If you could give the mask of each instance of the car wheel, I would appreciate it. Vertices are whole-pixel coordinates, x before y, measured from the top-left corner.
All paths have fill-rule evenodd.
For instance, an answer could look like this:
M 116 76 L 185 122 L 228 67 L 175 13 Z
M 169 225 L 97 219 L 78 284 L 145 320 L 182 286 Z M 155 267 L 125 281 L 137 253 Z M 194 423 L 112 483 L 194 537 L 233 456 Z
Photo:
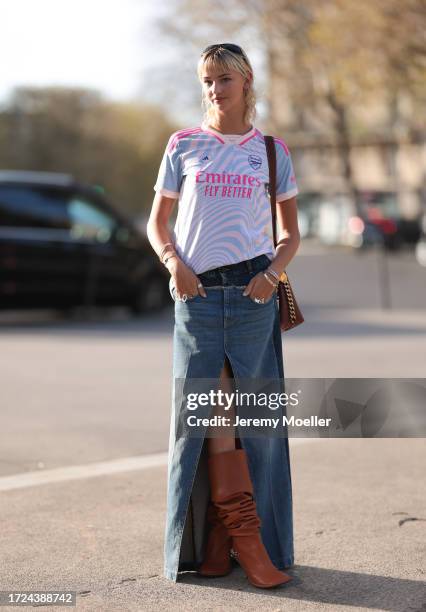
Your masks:
M 152 276 L 145 279 L 141 285 L 130 306 L 132 313 L 139 314 L 158 311 L 164 308 L 169 293 L 166 293 L 165 282 L 163 278 L 156 276 Z

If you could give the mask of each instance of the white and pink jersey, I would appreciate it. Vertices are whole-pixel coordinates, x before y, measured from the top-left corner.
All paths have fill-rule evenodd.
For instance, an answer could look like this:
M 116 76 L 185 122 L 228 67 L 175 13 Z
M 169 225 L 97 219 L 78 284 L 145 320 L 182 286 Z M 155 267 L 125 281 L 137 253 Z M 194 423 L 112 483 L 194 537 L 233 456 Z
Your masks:
M 254 127 L 244 135 L 225 135 L 203 124 L 199 127 L 189 128 L 172 133 L 166 148 L 154 189 L 165 196 L 179 198 L 178 213 L 172 237 L 178 256 L 197 274 L 220 266 L 236 263 L 265 253 L 271 260 L 275 255 L 272 234 L 272 225 L 270 203 L 267 193 L 269 178 L 268 163 L 264 137 L 260 131 Z M 283 140 L 275 138 L 277 158 L 277 202 L 294 197 L 298 191 L 289 149 Z

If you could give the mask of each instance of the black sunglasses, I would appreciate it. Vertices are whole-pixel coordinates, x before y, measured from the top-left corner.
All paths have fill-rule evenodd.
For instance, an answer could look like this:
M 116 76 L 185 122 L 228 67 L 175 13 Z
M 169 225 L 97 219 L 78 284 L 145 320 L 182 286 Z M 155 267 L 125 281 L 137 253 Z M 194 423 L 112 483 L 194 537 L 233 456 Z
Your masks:
M 219 44 L 216 44 L 210 45 L 204 49 L 204 50 L 201 55 L 203 55 L 207 53 L 209 53 L 219 48 L 223 48 L 232 52 L 240 55 L 245 56 L 245 54 L 241 47 L 237 45 L 230 43 L 223 43 Z

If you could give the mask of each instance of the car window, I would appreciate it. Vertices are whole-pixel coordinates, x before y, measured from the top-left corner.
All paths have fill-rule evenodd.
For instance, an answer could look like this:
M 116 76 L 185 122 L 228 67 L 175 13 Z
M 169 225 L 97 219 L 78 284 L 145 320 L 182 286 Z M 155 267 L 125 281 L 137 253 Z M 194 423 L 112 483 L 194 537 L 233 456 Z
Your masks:
M 71 197 L 67 204 L 67 209 L 71 224 L 71 231 L 74 238 L 79 238 L 92 239 L 101 242 L 108 242 L 117 227 L 117 221 L 112 215 L 98 207 L 87 199 L 81 196 L 77 195 Z
M 43 186 L 5 185 L 0 185 L 0 226 L 49 228 L 70 229 L 70 223 L 67 211 L 67 200 L 68 194 L 63 190 L 51 187 Z

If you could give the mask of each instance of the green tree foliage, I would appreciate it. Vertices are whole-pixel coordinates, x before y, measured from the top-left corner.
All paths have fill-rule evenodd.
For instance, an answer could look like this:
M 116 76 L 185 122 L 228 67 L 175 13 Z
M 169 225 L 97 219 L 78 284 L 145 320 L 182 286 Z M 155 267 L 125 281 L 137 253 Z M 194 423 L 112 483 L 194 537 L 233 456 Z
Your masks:
M 21 87 L 15 90 L 9 101 L 0 113 L 0 168 L 66 172 L 72 174 L 80 181 L 104 186 L 107 194 L 116 205 L 127 213 L 136 215 L 150 208 L 154 194 L 153 188 L 162 154 L 169 135 L 177 127 L 167 122 L 163 112 L 151 106 L 140 106 L 130 103 L 118 103 L 105 100 L 98 92 L 85 89 Z

